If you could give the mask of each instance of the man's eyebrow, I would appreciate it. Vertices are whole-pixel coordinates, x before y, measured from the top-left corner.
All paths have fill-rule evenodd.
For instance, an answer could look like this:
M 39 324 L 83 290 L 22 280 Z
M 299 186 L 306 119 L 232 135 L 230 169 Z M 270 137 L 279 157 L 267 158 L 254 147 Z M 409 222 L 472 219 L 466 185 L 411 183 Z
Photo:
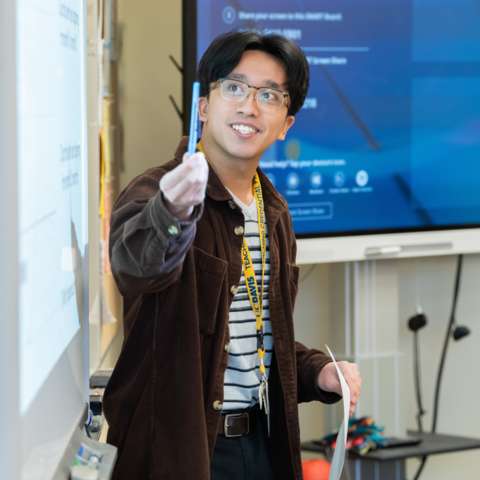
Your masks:
M 281 89 L 279 84 L 273 80 L 267 79 L 268 80 L 264 80 L 264 84 L 265 84 L 270 87 L 276 89 L 280 90 Z
M 247 78 L 247 76 L 241 73 L 231 73 L 227 76 L 230 78 L 236 78 L 242 80 L 246 80 Z

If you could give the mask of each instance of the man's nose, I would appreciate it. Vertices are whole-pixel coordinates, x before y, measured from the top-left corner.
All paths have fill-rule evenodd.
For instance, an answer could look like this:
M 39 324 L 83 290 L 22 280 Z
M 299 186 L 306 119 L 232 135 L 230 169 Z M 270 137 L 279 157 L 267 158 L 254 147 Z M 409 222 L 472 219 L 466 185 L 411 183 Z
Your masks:
M 256 89 L 253 95 L 250 88 L 244 101 L 240 103 L 238 109 L 237 107 L 237 112 L 242 113 L 246 115 L 258 115 L 259 109 L 257 98 L 258 91 Z

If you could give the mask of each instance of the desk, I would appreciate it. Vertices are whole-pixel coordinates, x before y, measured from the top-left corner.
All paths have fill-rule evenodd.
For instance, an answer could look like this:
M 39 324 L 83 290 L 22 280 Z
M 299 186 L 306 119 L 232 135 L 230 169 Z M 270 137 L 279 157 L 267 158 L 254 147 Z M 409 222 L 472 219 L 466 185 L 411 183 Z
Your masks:
M 361 456 L 352 452 L 348 453 L 348 467 L 350 471 L 351 480 L 406 480 L 405 465 L 405 459 L 413 457 L 421 457 L 425 455 L 433 455 L 480 448 L 480 439 L 425 433 L 421 433 L 414 431 L 408 431 L 408 435 L 414 437 L 421 438 L 422 442 L 419 445 L 386 449 L 380 449 Z M 323 447 L 313 442 L 308 442 L 301 445 L 302 450 L 313 452 L 324 453 Z

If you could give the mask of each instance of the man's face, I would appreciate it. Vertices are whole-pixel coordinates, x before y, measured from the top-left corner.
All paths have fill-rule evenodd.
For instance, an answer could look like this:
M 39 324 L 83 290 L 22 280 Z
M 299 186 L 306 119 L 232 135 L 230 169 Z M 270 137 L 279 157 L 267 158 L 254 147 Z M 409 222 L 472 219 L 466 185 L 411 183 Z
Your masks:
M 255 158 L 259 159 L 265 150 L 277 140 L 284 140 L 287 131 L 294 124 L 294 116 L 287 116 L 289 101 L 288 96 L 278 111 L 271 111 L 261 108 L 255 98 L 257 91 L 249 88 L 250 95 L 239 103 L 226 100 L 221 96 L 221 86 L 218 82 L 215 87 L 210 93 L 209 99 L 202 97 L 199 102 L 200 120 L 204 122 L 202 137 L 207 137 L 217 150 L 230 157 L 249 159 Z M 286 89 L 286 73 L 282 64 L 275 58 L 263 52 L 255 51 L 246 51 L 238 65 L 227 77 L 240 80 L 249 85 L 274 88 L 289 93 Z M 243 133 L 237 130 L 240 125 L 250 126 L 255 132 Z

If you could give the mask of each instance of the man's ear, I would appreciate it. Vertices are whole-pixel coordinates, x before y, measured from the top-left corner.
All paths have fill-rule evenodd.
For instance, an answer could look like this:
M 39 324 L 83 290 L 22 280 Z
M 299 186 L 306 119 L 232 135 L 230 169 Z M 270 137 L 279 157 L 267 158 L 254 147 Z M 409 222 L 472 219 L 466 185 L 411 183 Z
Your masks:
M 209 105 L 207 97 L 200 97 L 198 106 L 199 110 L 199 120 L 203 122 L 207 122 L 208 120 L 208 105 Z
M 295 120 L 294 116 L 290 115 L 286 118 L 285 122 L 284 127 L 282 131 L 277 138 L 279 140 L 284 140 L 288 131 L 291 127 L 294 124 Z

